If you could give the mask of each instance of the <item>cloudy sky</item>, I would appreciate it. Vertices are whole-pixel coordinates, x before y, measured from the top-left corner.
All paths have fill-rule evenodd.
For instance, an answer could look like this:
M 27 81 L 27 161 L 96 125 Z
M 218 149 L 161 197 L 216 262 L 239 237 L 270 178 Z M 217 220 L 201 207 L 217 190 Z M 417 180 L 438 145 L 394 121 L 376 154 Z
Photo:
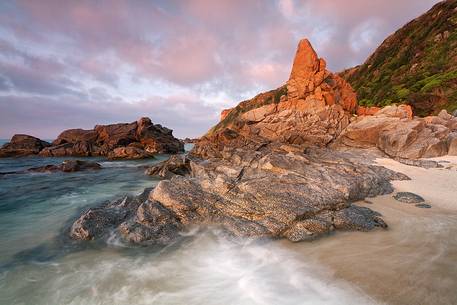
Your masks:
M 263 90 L 276 88 L 287 80 L 296 45 L 300 38 L 309 38 L 320 56 L 326 58 L 330 69 L 336 71 L 361 63 L 387 35 L 430 8 L 437 0 L 257 0 L 115 1 L 44 1 L 6 1 L 0 1 L 0 138 L 9 138 L 15 133 L 26 133 L 47 139 L 55 138 L 61 130 L 72 128 L 91 128 L 96 124 L 133 121 L 142 116 L 149 116 L 153 121 L 171 128 L 178 137 L 193 137 L 201 135 L 217 121 L 221 109 L 233 106 Z

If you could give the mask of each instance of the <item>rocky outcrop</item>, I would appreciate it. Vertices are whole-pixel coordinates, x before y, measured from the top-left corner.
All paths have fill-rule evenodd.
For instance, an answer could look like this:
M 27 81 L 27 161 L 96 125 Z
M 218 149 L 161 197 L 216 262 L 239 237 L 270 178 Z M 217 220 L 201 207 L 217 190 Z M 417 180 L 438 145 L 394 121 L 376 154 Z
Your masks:
M 304 147 L 315 146 L 325 146 L 335 139 L 349 123 L 351 114 L 355 112 L 357 104 L 355 94 L 351 88 L 343 79 L 327 70 L 325 60 L 318 57 L 308 40 L 304 39 L 299 43 L 289 79 L 286 84 L 277 89 L 257 95 L 253 99 L 242 102 L 237 106 L 224 112 L 222 121 L 212 129 L 196 143 L 193 154 L 203 157 L 220 157 L 225 146 L 250 148 L 254 149 L 260 145 L 272 142 L 297 145 Z
M 326 70 L 325 60 L 319 58 L 307 40 L 302 40 L 299 45 L 290 77 L 287 84 L 275 90 L 263 93 L 250 100 L 243 102 L 226 113 L 226 117 L 197 142 L 193 150 L 187 155 L 175 156 L 148 169 L 146 173 L 164 178 L 149 194 L 147 200 L 127 201 L 125 209 L 118 203 L 84 213 L 73 225 L 72 236 L 77 239 L 95 238 L 113 230 L 126 241 L 145 244 L 166 244 L 179 237 L 179 231 L 195 225 L 217 225 L 234 237 L 251 237 L 286 238 L 292 241 L 311 240 L 338 230 L 359 230 L 364 231 L 387 226 L 378 212 L 352 204 L 362 199 L 392 192 L 391 179 L 409 179 L 403 175 L 373 164 L 370 159 L 362 157 L 359 152 L 333 150 L 325 147 L 337 140 L 349 124 L 357 106 L 354 92 L 344 80 Z M 401 121 L 413 119 L 407 108 L 381 110 L 370 118 Z
M 50 143 L 43 141 L 38 138 L 32 136 L 21 134 L 17 134 L 12 137 L 10 142 L 3 145 L 0 149 L 0 157 L 13 157 L 20 156 L 35 155 L 39 153 L 43 148 L 50 146 Z
M 156 176 L 169 179 L 176 175 L 180 175 L 182 176 L 190 174 L 191 170 L 190 165 L 190 159 L 185 155 L 173 155 L 168 159 L 160 163 L 154 165 L 145 170 L 145 174 L 153 176 Z
M 422 197 L 416 194 L 409 192 L 399 192 L 392 197 L 396 199 L 396 200 L 405 203 L 420 203 L 425 201 Z
M 106 125 L 97 125 L 92 130 L 76 129 L 70 129 L 61 133 L 55 141 L 51 144 L 34 137 L 26 135 L 14 135 L 11 142 L 4 145 L 0 150 L 0 157 L 32 155 L 38 154 L 45 157 L 80 156 L 106 156 L 113 159 L 138 159 L 151 157 L 157 153 L 165 153 L 172 154 L 179 153 L 184 151 L 184 144 L 178 139 L 174 137 L 171 130 L 158 124 L 153 124 L 149 118 L 140 118 L 137 122 Z
M 126 147 L 119 147 L 114 149 L 108 153 L 108 158 L 111 159 L 124 159 L 131 160 L 149 158 L 153 157 L 153 154 L 148 152 L 144 150 L 140 147 L 130 146 L 130 145 Z
M 140 243 L 164 244 L 175 240 L 179 235 L 179 231 L 193 225 L 218 225 L 233 236 L 242 237 L 259 237 L 286 238 L 292 241 L 310 240 L 330 233 L 335 230 L 357 230 L 366 231 L 378 227 L 386 227 L 381 215 L 366 208 L 353 205 L 352 202 L 368 197 L 389 193 L 394 190 L 388 181 L 395 179 L 407 179 L 407 177 L 379 166 L 357 163 L 350 161 L 357 157 L 348 152 L 338 152 L 326 149 L 312 149 L 307 152 L 296 152 L 275 145 L 262 147 L 257 150 L 245 150 L 237 148 L 225 150 L 222 158 L 206 160 L 179 158 L 174 157 L 174 162 L 166 162 L 156 167 L 157 172 L 168 171 L 172 168 L 192 168 L 189 175 L 187 171 L 172 173 L 171 179 L 162 181 L 150 193 L 147 200 L 131 205 L 127 200 L 125 212 L 119 212 L 120 203 L 87 211 L 75 223 L 72 228 L 72 237 L 78 239 L 89 239 L 100 236 L 113 229 L 123 238 L 129 242 Z
M 50 165 L 35 167 L 28 169 L 29 172 L 60 172 L 58 171 L 65 172 L 73 172 L 87 170 L 97 170 L 101 169 L 101 165 L 99 163 L 87 161 L 75 160 L 65 160 L 64 162 L 58 165 Z
M 363 148 L 375 146 L 390 157 L 409 159 L 415 159 L 425 157 L 435 157 L 455 153 L 455 140 L 457 132 L 457 118 L 450 115 L 444 110 L 440 112 L 438 116 L 431 116 L 423 118 L 412 117 L 412 112 L 409 106 L 402 105 L 400 106 L 389 106 L 384 108 L 372 116 L 364 116 L 351 123 L 340 136 L 334 145 L 336 146 L 341 145 Z
M 116 227 L 135 212 L 138 208 L 146 199 L 151 189 L 147 189 L 137 197 L 127 196 L 112 202 L 107 202 L 99 207 L 87 209 L 73 224 L 70 229 L 70 236 L 75 239 L 88 240 L 99 237 L 108 232 L 108 230 Z
M 137 159 L 150 157 L 156 153 L 178 153 L 184 150 L 182 143 L 172 135 L 173 131 L 158 124 L 153 124 L 149 118 L 140 118 L 138 121 L 130 123 L 124 123 L 108 125 L 97 125 L 93 130 L 73 129 L 67 130 L 61 133 L 51 146 L 40 151 L 39 155 L 48 157 L 67 156 L 106 156 L 113 159 Z

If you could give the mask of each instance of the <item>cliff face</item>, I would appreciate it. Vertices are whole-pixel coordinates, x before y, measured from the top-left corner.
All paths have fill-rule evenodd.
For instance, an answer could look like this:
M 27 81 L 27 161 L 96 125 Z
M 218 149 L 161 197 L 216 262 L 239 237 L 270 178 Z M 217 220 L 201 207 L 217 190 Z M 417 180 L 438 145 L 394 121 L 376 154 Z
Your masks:
M 325 60 L 318 57 L 308 40 L 304 39 L 299 43 L 289 79 L 286 84 L 277 89 L 260 94 L 250 100 L 244 101 L 234 108 L 224 111 L 221 116 L 222 120 L 205 135 L 196 145 L 193 153 L 204 157 L 219 156 L 225 146 L 249 146 L 253 147 L 267 143 L 276 142 L 301 146 L 325 146 L 337 137 L 348 124 L 350 115 L 355 112 L 357 105 L 356 95 L 349 84 L 340 77 L 327 70 Z
M 413 20 L 387 38 L 367 60 L 362 65 L 343 71 L 340 75 L 348 81 L 357 92 L 359 104 L 365 106 L 385 106 L 394 103 L 405 103 L 411 105 L 416 115 L 424 116 L 439 113 L 440 110 L 445 109 L 450 112 L 457 110 L 457 0 L 449 0 L 438 3 L 429 11 L 423 15 Z

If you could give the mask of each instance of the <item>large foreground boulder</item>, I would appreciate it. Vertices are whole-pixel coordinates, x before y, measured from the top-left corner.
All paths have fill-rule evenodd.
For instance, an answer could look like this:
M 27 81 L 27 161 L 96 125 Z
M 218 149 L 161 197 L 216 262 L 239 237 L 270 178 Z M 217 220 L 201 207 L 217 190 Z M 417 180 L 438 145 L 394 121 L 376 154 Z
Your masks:
M 10 142 L 3 145 L 0 149 L 0 157 L 9 157 L 20 156 L 35 155 L 39 153 L 43 148 L 50 146 L 50 143 L 44 141 L 32 136 L 21 134 L 17 134 L 12 137 Z
M 405 176 L 381 167 L 352 161 L 360 157 L 348 152 L 338 152 L 326 149 L 313 149 L 306 152 L 294 152 L 274 145 L 262 147 L 258 150 L 245 150 L 241 149 L 225 150 L 223 158 L 206 160 L 189 160 L 185 158 L 162 164 L 156 168 L 158 174 L 172 164 L 185 166 L 186 162 L 190 162 L 191 173 L 183 172 L 184 177 L 178 172 L 169 180 L 161 181 L 145 200 L 133 207 L 128 202 L 125 214 L 118 211 L 124 209 L 119 205 L 110 205 L 84 213 L 73 225 L 72 236 L 77 239 L 89 239 L 104 235 L 109 230 L 114 230 L 127 241 L 136 243 L 157 244 L 166 244 L 179 237 L 179 231 L 194 225 L 218 225 L 231 235 L 238 237 L 257 237 L 286 238 L 292 241 L 310 240 L 337 230 L 357 230 L 366 231 L 379 227 L 383 228 L 387 226 L 379 214 L 367 208 L 353 205 L 352 202 L 377 195 L 391 193 L 393 189 L 389 181 L 393 179 L 409 179 Z

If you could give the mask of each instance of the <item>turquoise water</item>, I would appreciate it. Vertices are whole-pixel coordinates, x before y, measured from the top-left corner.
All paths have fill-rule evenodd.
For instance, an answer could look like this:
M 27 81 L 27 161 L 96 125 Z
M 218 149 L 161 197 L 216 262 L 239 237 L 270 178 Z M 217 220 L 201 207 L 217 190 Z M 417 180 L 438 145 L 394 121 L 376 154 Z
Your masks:
M 143 174 L 144 166 L 155 163 L 167 157 L 163 156 L 154 160 L 138 161 L 108 161 L 98 158 L 85 158 L 90 160 L 99 162 L 104 168 L 98 171 L 86 171 L 71 173 L 33 173 L 0 175 L 0 240 L 0 264 L 5 265 L 30 260 L 44 260 L 64 249 L 57 249 L 57 243 L 63 243 L 59 239 L 64 231 L 68 229 L 70 222 L 84 209 L 118 197 L 124 194 L 133 194 L 140 193 L 144 188 L 153 186 L 158 180 Z M 0 159 L 0 172 L 6 172 L 21 171 L 31 167 L 61 163 L 65 158 L 51 158 L 28 157 L 24 158 L 6 158 Z

